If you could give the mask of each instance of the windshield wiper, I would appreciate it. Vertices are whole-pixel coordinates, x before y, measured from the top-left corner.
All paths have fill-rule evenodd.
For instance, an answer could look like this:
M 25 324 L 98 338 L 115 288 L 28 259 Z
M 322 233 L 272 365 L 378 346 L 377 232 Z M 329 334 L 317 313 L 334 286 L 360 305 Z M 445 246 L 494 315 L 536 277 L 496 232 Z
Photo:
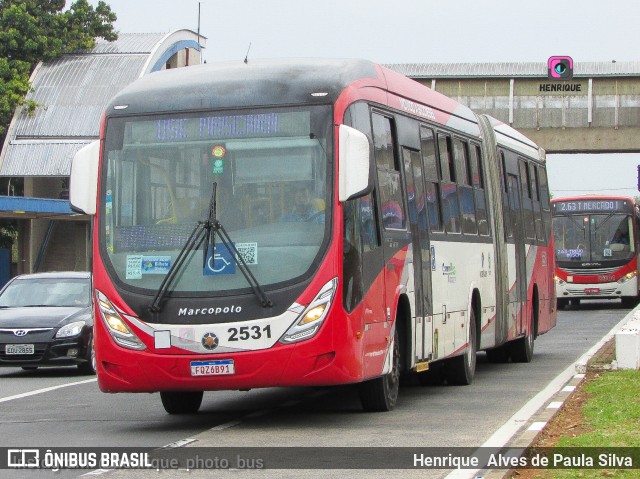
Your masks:
M 231 253 L 232 258 L 242 273 L 264 308 L 272 307 L 272 303 L 251 271 L 229 236 L 227 232 L 217 217 L 216 193 L 217 183 L 213 182 L 213 191 L 209 207 L 208 218 L 204 226 L 206 230 L 206 237 L 205 250 L 210 244 L 212 256 L 214 254 L 215 244 L 215 236 L 218 232 L 222 243 L 227 250 Z
M 235 253 L 231 255 L 263 307 L 271 307 L 272 303 L 267 296 L 255 277 L 249 269 L 246 263 L 230 239 L 226 231 L 216 217 L 216 193 L 217 183 L 214 181 L 207 220 L 198 222 L 180 251 L 176 260 L 169 269 L 148 309 L 153 313 L 161 312 L 161 304 L 175 278 L 187 259 L 190 252 L 197 249 L 204 243 L 203 269 L 206 262 L 209 244 L 211 245 L 211 254 L 214 255 L 215 239 L 215 233 L 219 232 L 223 244 L 229 251 Z
M 167 274 L 164 278 L 148 309 L 153 313 L 157 313 L 161 311 L 161 303 L 165 296 L 171 284 L 187 259 L 188 254 L 195 249 L 197 250 L 204 239 L 204 235 L 203 222 L 198 222 L 180 251 L 175 261 L 171 266 Z

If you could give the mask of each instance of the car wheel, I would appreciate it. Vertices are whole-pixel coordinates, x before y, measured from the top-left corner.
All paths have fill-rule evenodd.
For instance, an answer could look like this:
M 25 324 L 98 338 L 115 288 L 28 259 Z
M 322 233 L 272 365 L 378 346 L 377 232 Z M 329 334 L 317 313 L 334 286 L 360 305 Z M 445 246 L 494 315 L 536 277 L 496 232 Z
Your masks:
M 97 365 L 96 361 L 94 345 L 93 336 L 90 336 L 89 343 L 87 349 L 87 354 L 86 361 L 78 365 L 78 369 L 84 374 L 95 374 Z

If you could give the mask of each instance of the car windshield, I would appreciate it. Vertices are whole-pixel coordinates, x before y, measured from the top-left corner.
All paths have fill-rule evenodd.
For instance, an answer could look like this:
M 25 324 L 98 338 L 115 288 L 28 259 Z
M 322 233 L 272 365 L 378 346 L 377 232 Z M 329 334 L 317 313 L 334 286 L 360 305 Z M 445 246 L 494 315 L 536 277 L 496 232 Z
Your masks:
M 244 110 L 235 112 L 213 112 L 109 119 L 107 124 L 100 241 L 106 264 L 119 281 L 133 287 L 157 291 L 196 224 L 207 219 L 214 183 L 216 187 L 216 215 L 238 252 L 260 284 L 265 287 L 289 281 L 309 273 L 320 257 L 329 231 L 330 197 L 331 109 L 323 106 L 301 108 Z M 232 255 L 217 236 L 214 250 L 202 248 L 188 252 L 189 256 L 172 286 L 172 292 L 223 292 L 249 288 Z
M 558 262 L 602 262 L 631 259 L 634 255 L 635 243 L 632 216 L 616 213 L 600 214 L 580 214 L 554 217 L 553 224 L 556 258 Z
M 17 278 L 9 284 L 0 296 L 0 307 L 4 308 L 19 307 L 37 307 L 41 306 L 52 307 L 86 307 L 90 305 L 91 295 L 91 288 L 90 279 L 86 278 Z

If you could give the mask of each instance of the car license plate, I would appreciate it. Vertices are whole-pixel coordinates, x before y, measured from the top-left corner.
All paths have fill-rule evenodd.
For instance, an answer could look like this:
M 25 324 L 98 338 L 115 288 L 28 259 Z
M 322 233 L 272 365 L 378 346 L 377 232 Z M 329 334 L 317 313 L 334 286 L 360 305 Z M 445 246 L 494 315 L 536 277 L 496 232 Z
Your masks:
M 5 353 L 8 355 L 31 355 L 35 354 L 35 349 L 34 344 L 7 344 L 5 348 Z
M 600 292 L 600 288 L 585 288 L 584 292 L 585 292 L 586 295 L 590 295 L 599 294 Z
M 235 374 L 234 362 L 231 358 L 227 360 L 197 361 L 191 361 L 191 376 L 231 375 Z

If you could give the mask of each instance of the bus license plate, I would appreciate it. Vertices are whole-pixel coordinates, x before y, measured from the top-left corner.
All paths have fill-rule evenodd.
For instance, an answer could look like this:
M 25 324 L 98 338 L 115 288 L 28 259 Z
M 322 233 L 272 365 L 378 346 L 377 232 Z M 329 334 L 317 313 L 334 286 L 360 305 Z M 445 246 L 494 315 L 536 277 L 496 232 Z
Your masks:
M 31 355 L 35 354 L 34 344 L 7 344 L 5 348 L 5 353 L 8 355 Z
M 586 295 L 590 295 L 599 294 L 600 292 L 600 288 L 585 288 L 584 292 L 585 292 Z
M 227 360 L 197 361 L 191 361 L 191 376 L 231 375 L 235 374 L 234 360 L 231 359 Z

